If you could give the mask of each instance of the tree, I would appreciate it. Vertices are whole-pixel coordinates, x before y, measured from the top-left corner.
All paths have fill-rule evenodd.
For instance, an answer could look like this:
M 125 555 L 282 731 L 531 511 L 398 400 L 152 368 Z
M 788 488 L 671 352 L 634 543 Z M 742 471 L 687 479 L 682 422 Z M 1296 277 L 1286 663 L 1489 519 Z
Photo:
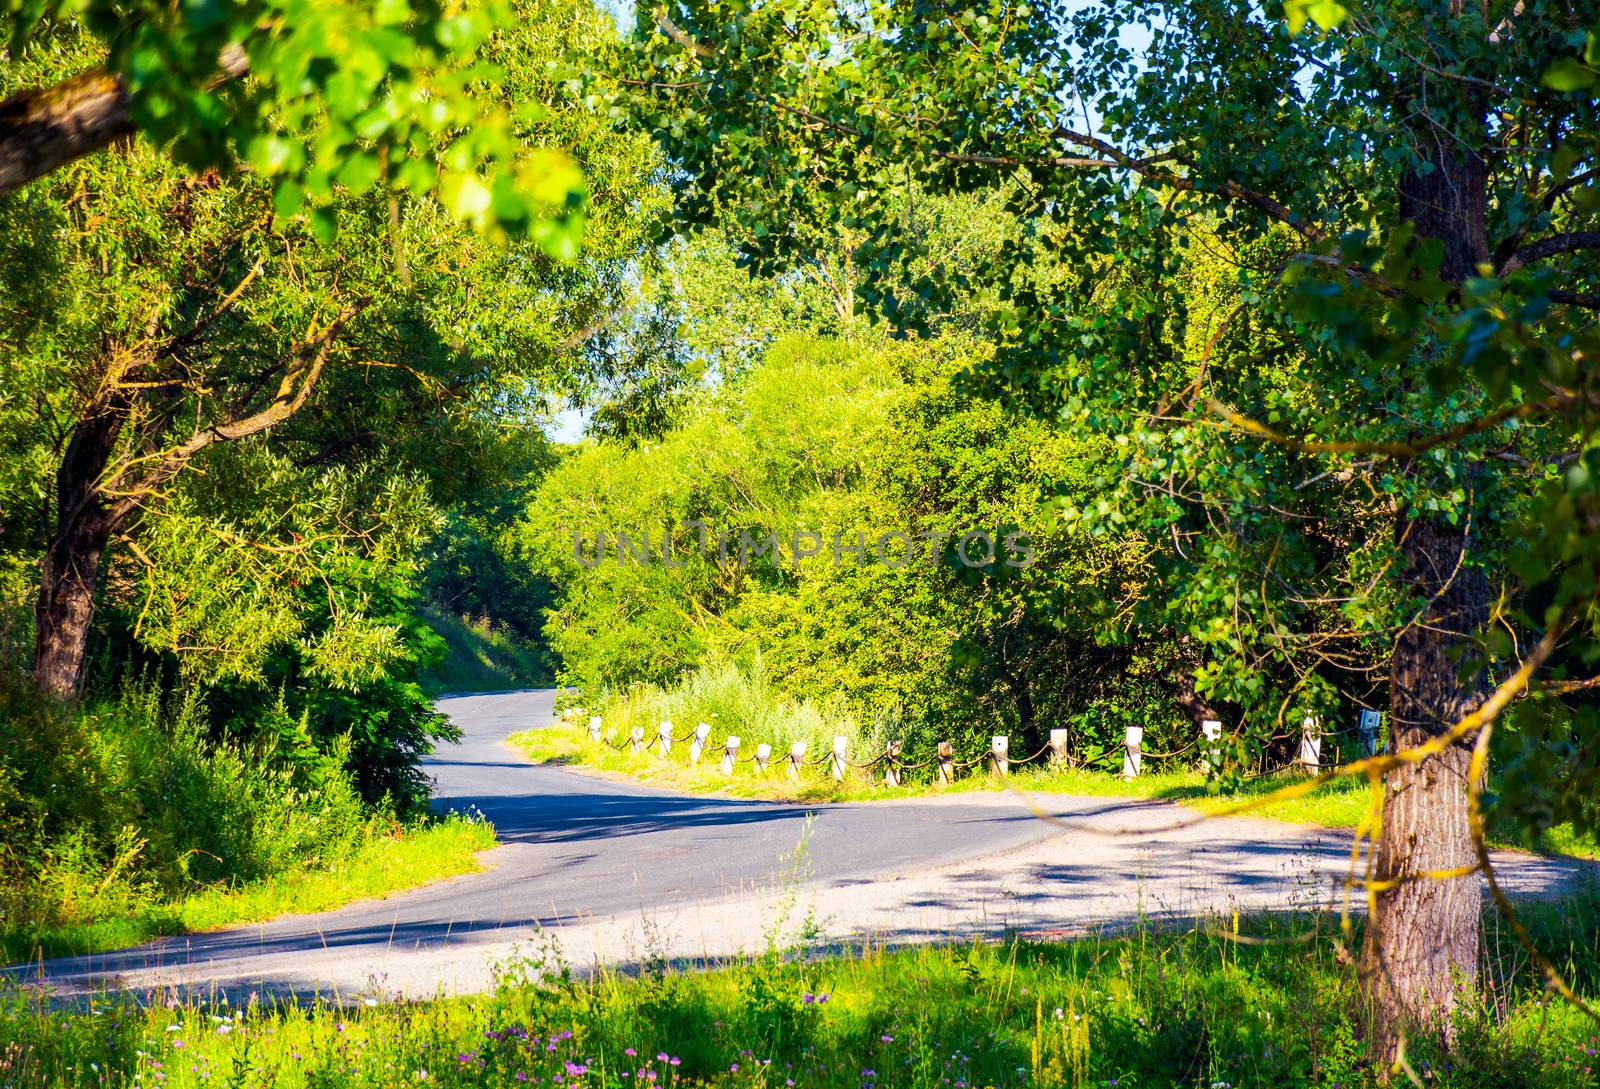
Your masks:
M 992 0 L 960 11 L 893 2 L 848 8 L 791 0 L 737 4 L 672 3 L 639 10 L 638 108 L 661 130 L 676 164 L 698 182 L 688 210 L 702 222 L 738 217 L 751 239 L 746 258 L 773 268 L 803 241 L 804 224 L 831 218 L 860 238 L 854 257 L 872 269 L 901 261 L 915 246 L 892 213 L 914 185 L 949 192 L 1010 185 L 1022 232 L 992 269 L 1001 301 L 985 331 L 998 345 L 985 377 L 1001 394 L 1117 439 L 1105 493 L 1096 503 L 1066 509 L 1084 533 L 1132 526 L 1157 547 L 1156 577 L 1110 612 L 1123 626 L 1179 621 L 1206 654 L 1199 694 L 1246 710 L 1235 734 L 1242 745 L 1270 734 L 1285 713 L 1365 676 L 1386 694 L 1396 751 L 1361 767 L 1384 780 L 1373 866 L 1362 880 L 1371 919 L 1361 961 L 1378 1056 L 1401 1056 L 1408 1032 L 1447 1037 L 1461 985 L 1475 978 L 1483 868 L 1481 792 L 1496 720 L 1539 670 L 1590 667 L 1597 660 L 1592 311 L 1600 308 L 1594 31 L 1582 62 L 1571 55 L 1597 13 L 1586 5 L 1108 0 L 1066 14 L 1055 6 Z M 1502 782 L 1540 783 L 1552 806 L 1503 790 L 1507 810 L 1590 819 L 1596 782 L 1593 715 L 1547 683 L 1502 726 L 1560 743 L 1538 772 Z M 1233 265 L 1237 305 L 1198 330 L 1205 300 L 1179 291 L 1196 247 L 1213 246 Z M 926 298 L 951 290 L 937 267 L 919 285 Z
M 334 185 L 327 203 L 309 213 L 288 215 L 280 186 L 258 175 L 191 174 L 142 141 L 65 168 L 0 204 L 6 231 L 0 274 L 7 283 L 0 318 L 10 374 L 56 436 L 55 480 L 35 614 L 34 675 L 42 690 L 65 699 L 78 693 L 106 548 L 119 536 L 138 554 L 136 540 L 197 467 L 207 467 L 219 447 L 272 440 L 302 468 L 379 463 L 431 477 L 439 500 L 449 502 L 487 428 L 527 425 L 573 367 L 584 330 L 617 305 L 621 271 L 650 233 L 652 160 L 642 140 L 616 138 L 560 77 L 574 52 L 597 53 L 611 42 L 608 22 L 586 4 L 524 4 L 518 22 L 481 42 L 481 57 L 498 66 L 499 80 L 479 95 L 487 108 L 541 102 L 544 113 L 518 130 L 519 155 L 542 161 L 553 147 L 585 164 L 604 195 L 589 208 L 602 239 L 581 267 L 551 262 L 551 236 L 506 246 L 459 223 L 452 211 L 432 199 L 407 200 L 366 187 Z M 51 69 L 78 67 L 95 45 L 66 26 L 13 74 L 47 83 Z M 262 545 L 283 555 L 314 555 L 313 543 L 291 534 L 287 517 Z M 341 235 L 337 246 L 323 245 L 322 218 Z M 210 527 L 226 536 L 227 513 L 211 510 Z M 323 530 L 336 538 L 349 529 L 334 523 Z M 248 505 L 248 488 L 232 496 Z

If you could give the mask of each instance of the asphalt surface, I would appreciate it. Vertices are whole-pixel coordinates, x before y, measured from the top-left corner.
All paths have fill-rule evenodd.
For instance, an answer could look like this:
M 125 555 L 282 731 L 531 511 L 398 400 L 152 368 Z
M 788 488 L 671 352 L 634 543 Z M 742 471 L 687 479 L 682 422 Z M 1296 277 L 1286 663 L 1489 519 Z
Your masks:
M 338 948 L 358 959 L 368 953 L 461 946 L 689 901 L 727 898 L 798 880 L 828 884 L 869 879 L 1019 847 L 1055 831 L 1004 795 L 985 805 L 797 805 L 687 796 L 584 776 L 558 767 L 531 764 L 504 742 L 511 734 L 553 722 L 553 689 L 447 697 L 437 703 L 465 733 L 459 744 L 444 747 L 425 763 L 435 783 L 436 808 L 480 812 L 492 822 L 502 845 L 487 853 L 488 871 L 316 915 L 286 917 L 267 923 L 166 939 L 123 951 L 46 962 L 19 973 L 68 986 L 161 974 L 162 969 L 219 982 L 291 968 L 297 954 Z M 794 858 L 803 839 L 808 850 L 803 865 Z
M 637 963 L 663 956 L 683 960 L 728 956 L 756 948 L 785 919 L 826 942 L 907 942 L 1021 931 L 1055 935 L 1157 915 L 1186 915 L 1220 910 L 1323 906 L 1337 902 L 1351 859 L 1347 836 L 1304 827 L 1240 818 L 1206 821 L 1166 803 L 1003 793 L 971 793 L 905 801 L 834 805 L 788 804 L 684 796 L 530 763 L 504 742 L 511 733 L 552 723 L 552 690 L 451 697 L 438 702 L 465 734 L 428 761 L 439 807 L 484 813 L 502 842 L 483 856 L 486 870 L 324 913 L 162 940 L 132 949 L 6 970 L 68 997 L 105 989 L 370 994 L 394 997 L 493 987 L 495 965 L 554 935 L 571 962 Z M 1554 895 L 1587 866 L 1511 853 L 1496 858 L 1502 883 L 1523 894 Z

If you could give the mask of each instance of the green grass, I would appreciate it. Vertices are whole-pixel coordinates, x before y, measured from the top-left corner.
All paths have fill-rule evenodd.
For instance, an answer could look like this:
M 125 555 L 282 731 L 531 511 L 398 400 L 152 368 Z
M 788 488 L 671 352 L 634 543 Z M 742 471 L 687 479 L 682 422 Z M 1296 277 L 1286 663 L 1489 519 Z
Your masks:
M 541 686 L 552 682 L 547 659 L 538 649 L 525 646 L 505 632 L 491 626 L 485 621 L 461 617 L 439 609 L 424 606 L 418 612 L 445 644 L 445 655 L 441 662 L 422 676 L 423 688 L 431 695 L 461 692 L 477 692 Z
M 452 817 L 368 840 L 350 859 L 329 867 L 298 871 L 232 886 L 208 886 L 178 898 L 127 905 L 122 911 L 92 918 L 0 930 L 0 956 L 9 964 L 49 957 L 99 952 L 138 944 L 160 936 L 206 930 L 261 921 L 285 914 L 324 911 L 361 899 L 377 897 L 478 868 L 474 855 L 494 844 L 494 830 L 484 821 Z
M 656 1089 L 978 1089 L 982 1087 L 1366 1087 L 1381 1081 L 1363 1055 L 1354 972 L 1334 917 L 1213 919 L 1195 925 L 1086 938 L 1067 944 L 1008 942 L 881 951 L 870 947 L 822 960 L 785 956 L 781 948 L 708 971 L 671 969 L 659 962 L 630 977 L 604 972 L 580 980 L 565 973 L 551 942 L 534 956 L 502 966 L 493 994 L 415 1003 L 186 1005 L 141 1007 L 107 997 L 86 1012 L 51 1010 L 20 994 L 0 999 L 0 1084 L 26 1089 L 86 1086 L 276 1086 L 292 1089 L 537 1087 L 541 1089 Z M 1523 956 L 1491 921 L 1486 930 L 1484 998 L 1466 1000 L 1456 1019 L 1458 1052 L 1442 1059 L 1424 1038 L 1413 1038 L 1407 1055 L 1423 1084 L 1441 1089 L 1577 1089 L 1596 1085 L 1596 1027 L 1571 1006 L 1547 999 Z M 1592 891 L 1563 904 L 1530 907 L 1527 920 L 1541 948 L 1564 967 L 1580 994 L 1593 996 L 1599 983 L 1600 901 Z
M 1372 800 L 1365 780 L 1343 779 L 1332 781 L 1294 799 L 1268 798 L 1274 791 L 1301 780 L 1294 772 L 1246 781 L 1236 794 L 1212 794 L 1204 777 L 1196 770 L 1150 771 L 1132 781 L 1094 770 L 1017 767 L 1003 782 L 977 768 L 963 773 L 949 786 L 917 780 L 895 788 L 884 787 L 880 776 L 851 768 L 844 783 L 834 783 L 822 767 L 806 768 L 798 784 L 789 780 L 783 770 L 779 753 L 766 777 L 758 777 L 749 764 L 740 764 L 731 778 L 720 773 L 720 749 L 708 751 L 696 768 L 687 764 L 687 743 L 675 745 L 670 759 L 662 760 L 651 747 L 641 754 L 590 741 L 584 725 L 564 722 L 515 734 L 510 741 L 534 761 L 581 766 L 586 772 L 653 784 L 688 793 L 786 801 L 870 801 L 953 793 L 1014 790 L 1092 797 L 1152 798 L 1172 801 L 1212 815 L 1252 802 L 1246 816 L 1339 829 L 1354 829 L 1367 813 Z M 1563 825 L 1551 831 L 1534 849 L 1600 860 L 1600 843 Z M 1497 846 L 1528 846 L 1498 836 Z

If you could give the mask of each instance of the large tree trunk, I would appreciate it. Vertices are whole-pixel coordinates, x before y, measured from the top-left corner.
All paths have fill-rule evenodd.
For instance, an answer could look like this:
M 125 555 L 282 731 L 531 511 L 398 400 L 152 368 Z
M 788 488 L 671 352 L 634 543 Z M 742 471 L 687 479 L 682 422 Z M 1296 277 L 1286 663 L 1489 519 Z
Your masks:
M 1467 798 L 1469 747 L 1458 744 L 1424 761 L 1406 764 L 1387 772 L 1374 876 L 1381 884 L 1368 930 L 1363 960 L 1366 995 L 1371 1007 L 1372 1042 L 1376 1055 L 1392 1060 L 1403 1037 L 1427 1034 L 1451 1043 L 1450 1014 L 1463 990 L 1476 981 L 1481 907 L 1480 877 L 1472 870 L 1476 857 L 1469 830 Z M 1401 527 L 1406 582 L 1431 602 L 1425 611 L 1396 641 L 1391 668 L 1391 738 L 1396 752 L 1415 747 L 1449 728 L 1482 700 L 1481 671 L 1472 666 L 1469 634 L 1480 629 L 1487 615 L 1486 581 L 1481 572 L 1460 563 L 1471 542 L 1463 531 L 1437 519 L 1412 519 Z M 1465 681 L 1459 678 L 1464 665 L 1473 672 Z
M 1406 764 L 1388 772 L 1373 877 L 1380 883 L 1362 957 L 1363 983 L 1369 1007 L 1372 1051 L 1379 1059 L 1393 1060 L 1403 1039 L 1427 1034 L 1451 1043 L 1451 1013 L 1461 992 L 1476 983 L 1481 907 L 1480 878 L 1475 872 L 1453 877 L 1435 875 L 1469 871 L 1476 860 L 1466 813 L 1470 739 L 1422 762 Z M 1447 730 L 1484 698 L 1483 671 L 1474 664 L 1472 639 L 1487 620 L 1487 588 L 1484 573 L 1473 568 L 1467 518 L 1454 525 L 1435 516 L 1406 515 L 1398 527 L 1405 585 L 1425 606 L 1396 639 L 1391 662 L 1391 735 L 1395 751 L 1410 749 Z M 1442 242 L 1441 275 L 1458 283 L 1488 256 L 1485 236 L 1486 172 L 1482 158 L 1457 144 L 1439 140 L 1432 149 L 1433 171 L 1412 173 L 1401 184 L 1401 215 L 1416 224 L 1416 237 Z
M 35 611 L 35 651 L 32 675 L 41 690 L 61 700 L 73 700 L 80 694 L 101 561 L 116 523 L 99 490 L 100 479 L 115 451 L 117 438 L 126 417 L 127 404 L 104 405 L 76 425 L 57 475 L 56 528 L 44 556 Z

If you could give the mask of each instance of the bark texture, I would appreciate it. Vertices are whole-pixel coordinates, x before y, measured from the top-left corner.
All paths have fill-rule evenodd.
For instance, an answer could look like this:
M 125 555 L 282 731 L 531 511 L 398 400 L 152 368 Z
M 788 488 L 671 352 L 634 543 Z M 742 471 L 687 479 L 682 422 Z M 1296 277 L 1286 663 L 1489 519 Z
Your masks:
M 0 103 L 0 195 L 5 195 L 79 157 L 104 148 L 133 132 L 126 91 L 120 80 L 103 70 L 86 72 L 48 88 L 21 91 Z
M 118 518 L 105 502 L 98 485 L 112 459 L 129 404 L 121 398 L 80 421 L 74 429 L 57 475 L 57 526 L 44 555 L 35 610 L 34 679 L 42 690 L 53 697 L 67 701 L 79 695 L 102 558 Z
M 101 68 L 82 73 L 45 88 L 25 89 L 0 102 L 0 197 L 74 160 L 105 148 L 135 132 L 126 86 L 120 77 Z M 242 77 L 248 70 L 248 56 L 237 44 L 219 54 L 214 85 Z
M 1374 1054 L 1392 1060 L 1405 1036 L 1435 1035 L 1450 1043 L 1450 1015 L 1461 992 L 1476 982 L 1482 896 L 1479 875 L 1471 871 L 1476 861 L 1466 814 L 1470 738 L 1436 756 L 1388 771 L 1374 876 L 1379 885 L 1361 962 Z M 1471 565 L 1471 538 L 1465 517 L 1455 525 L 1436 517 L 1404 517 L 1397 528 L 1405 585 L 1424 605 L 1396 640 L 1391 661 L 1391 735 L 1395 752 L 1410 749 L 1447 730 L 1481 702 L 1485 689 L 1482 671 L 1473 664 L 1473 636 L 1487 623 L 1487 578 Z M 1441 275 L 1457 283 L 1488 257 L 1485 227 L 1487 172 L 1482 158 L 1454 141 L 1439 140 L 1431 148 L 1432 171 L 1416 171 L 1403 180 L 1401 214 L 1416 224 L 1417 237 L 1442 243 Z

